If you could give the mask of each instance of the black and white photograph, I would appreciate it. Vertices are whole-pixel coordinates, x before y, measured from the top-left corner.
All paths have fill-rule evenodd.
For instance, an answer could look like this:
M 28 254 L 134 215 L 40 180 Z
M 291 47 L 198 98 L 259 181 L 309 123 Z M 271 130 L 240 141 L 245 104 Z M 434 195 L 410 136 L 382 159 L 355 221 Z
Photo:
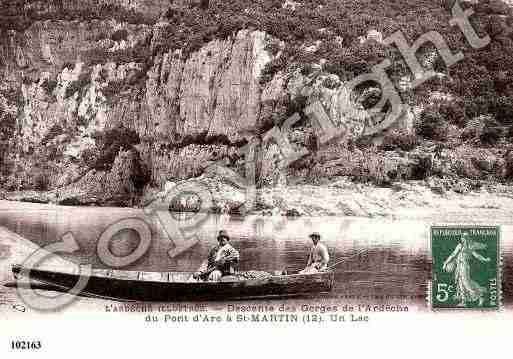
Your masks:
M 421 340 L 436 335 L 443 339 L 420 343 L 439 356 L 443 341 L 453 338 L 445 354 L 464 355 L 463 350 L 490 356 L 484 344 L 478 349 L 453 344 L 489 339 L 505 344 L 513 318 L 513 0 L 0 0 L 0 339 L 0 347 L 8 354 L 63 355 L 68 347 L 83 346 L 71 328 L 90 328 L 91 354 L 114 350 L 113 342 L 124 341 L 121 356 L 143 348 L 144 338 L 173 338 L 174 345 L 195 348 L 191 338 L 205 338 L 198 350 L 208 350 L 227 337 L 245 353 L 248 342 L 240 328 L 269 348 L 278 348 L 275 355 L 337 356 L 332 346 L 343 337 L 354 341 L 354 351 L 371 343 L 404 342 L 404 354 L 419 350 L 411 338 Z M 306 345 L 313 334 L 325 337 L 326 349 Z M 131 334 L 106 345 L 107 332 L 119 336 Z

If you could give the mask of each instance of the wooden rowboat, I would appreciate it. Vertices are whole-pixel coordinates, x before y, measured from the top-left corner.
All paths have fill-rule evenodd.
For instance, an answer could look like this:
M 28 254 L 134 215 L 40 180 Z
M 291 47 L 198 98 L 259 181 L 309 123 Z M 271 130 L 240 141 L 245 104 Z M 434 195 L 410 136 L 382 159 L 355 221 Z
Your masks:
M 330 271 L 312 274 L 274 275 L 260 279 L 232 280 L 228 277 L 219 282 L 199 282 L 191 281 L 192 272 L 151 272 L 95 269 L 87 279 L 87 283 L 80 294 L 90 296 L 121 300 L 152 301 L 208 300 L 239 299 L 297 296 L 312 293 L 322 293 L 331 291 L 334 284 L 334 273 Z M 55 271 L 25 268 L 19 265 L 13 265 L 12 270 L 15 277 L 26 276 L 33 280 L 67 291 L 74 287 L 80 278 L 79 274 Z

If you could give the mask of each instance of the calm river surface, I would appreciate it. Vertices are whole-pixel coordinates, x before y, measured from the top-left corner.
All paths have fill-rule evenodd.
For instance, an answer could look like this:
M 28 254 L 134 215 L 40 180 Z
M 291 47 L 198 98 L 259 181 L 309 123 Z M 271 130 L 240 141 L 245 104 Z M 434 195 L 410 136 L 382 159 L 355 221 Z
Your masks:
M 0 225 L 41 246 L 58 241 L 64 233 L 72 233 L 80 247 L 78 251 L 67 257 L 84 264 L 91 264 L 96 268 L 107 268 L 97 255 L 97 243 L 102 233 L 115 223 L 126 218 L 141 218 L 151 227 L 152 236 L 150 248 L 141 259 L 124 269 L 156 271 L 195 271 L 206 256 L 209 248 L 214 245 L 217 231 L 223 228 L 230 233 L 232 245 L 240 251 L 241 259 L 239 268 L 243 270 L 254 269 L 271 271 L 278 270 L 298 271 L 304 267 L 311 243 L 307 235 L 314 230 L 320 232 L 324 243 L 328 246 L 332 261 L 347 257 L 346 261 L 336 267 L 336 286 L 334 292 L 330 294 L 333 298 L 351 295 L 384 296 L 410 296 L 409 300 L 422 301 L 426 292 L 426 284 L 430 277 L 429 248 L 429 221 L 375 219 L 342 217 L 314 217 L 293 219 L 284 217 L 253 217 L 239 218 L 222 215 L 211 215 L 201 224 L 194 228 L 200 242 L 172 259 L 167 252 L 175 247 L 157 219 L 147 216 L 139 209 L 83 207 L 65 207 L 0 201 Z M 139 238 L 134 230 L 123 230 L 113 237 L 109 247 L 114 255 L 128 255 L 138 246 Z M 502 225 L 503 248 L 509 258 L 512 252 L 511 233 L 513 229 L 511 225 Z M 509 281 L 506 277 L 505 290 L 508 303 L 510 294 Z M 479 218 L 481 224 L 497 224 L 492 219 Z M 506 270 L 510 272 L 510 266 L 506 262 Z

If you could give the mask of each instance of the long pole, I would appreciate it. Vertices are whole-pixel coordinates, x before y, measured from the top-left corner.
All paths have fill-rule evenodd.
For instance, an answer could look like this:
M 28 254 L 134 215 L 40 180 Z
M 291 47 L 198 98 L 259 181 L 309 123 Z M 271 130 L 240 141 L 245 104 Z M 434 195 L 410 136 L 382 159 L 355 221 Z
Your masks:
M 326 268 L 329 269 L 333 269 L 333 268 L 349 259 L 359 255 L 365 252 L 367 252 L 367 249 L 363 249 L 356 253 L 347 257 L 341 259 L 337 261 L 333 264 Z

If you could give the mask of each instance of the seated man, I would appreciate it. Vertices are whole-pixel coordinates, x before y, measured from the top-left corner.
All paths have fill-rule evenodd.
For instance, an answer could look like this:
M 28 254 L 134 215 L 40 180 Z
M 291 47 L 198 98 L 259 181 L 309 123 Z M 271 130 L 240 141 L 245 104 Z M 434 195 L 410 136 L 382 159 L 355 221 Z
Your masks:
M 228 243 L 230 239 L 226 231 L 220 230 L 217 239 L 219 244 L 211 249 L 208 256 L 206 269 L 194 274 L 195 279 L 214 281 L 219 281 L 222 276 L 235 274 L 234 266 L 239 262 L 239 252 Z
M 309 235 L 313 243 L 310 251 L 306 268 L 299 272 L 301 274 L 307 274 L 316 273 L 327 269 L 327 267 L 329 260 L 329 255 L 328 250 L 326 246 L 320 242 L 321 237 L 319 233 L 315 232 Z

